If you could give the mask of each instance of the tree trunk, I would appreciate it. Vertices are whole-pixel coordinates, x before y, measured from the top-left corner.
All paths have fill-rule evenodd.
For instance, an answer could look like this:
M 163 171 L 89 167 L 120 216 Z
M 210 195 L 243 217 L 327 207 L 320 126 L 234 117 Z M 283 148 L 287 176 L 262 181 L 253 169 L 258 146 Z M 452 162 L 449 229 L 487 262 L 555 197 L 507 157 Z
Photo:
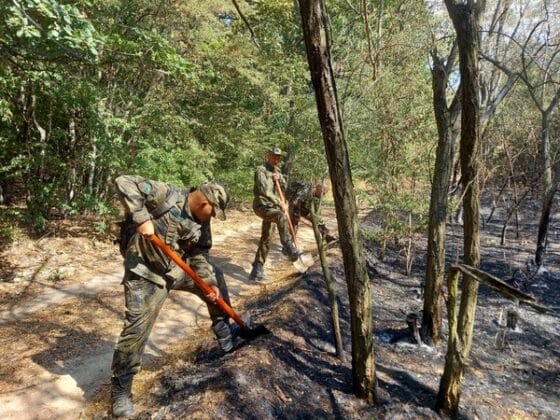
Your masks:
M 340 327 L 338 303 L 336 291 L 334 287 L 332 278 L 325 252 L 323 239 L 319 230 L 317 218 L 313 203 L 311 206 L 311 219 L 321 265 L 329 298 L 331 314 L 331 321 L 333 332 L 337 357 L 344 362 L 345 360 L 344 349 Z
M 39 165 L 37 173 L 36 172 L 37 178 L 41 183 L 44 180 L 45 172 L 46 143 L 47 139 L 47 132 L 40 124 L 37 119 L 36 114 L 36 96 L 33 92 L 31 95 L 31 116 L 33 124 L 35 128 L 39 134 Z
M 461 82 L 461 95 L 462 107 L 460 153 L 463 194 L 464 226 L 464 263 L 473 267 L 478 267 L 480 263 L 480 249 L 479 226 L 480 220 L 479 187 L 480 122 L 480 108 L 478 100 L 480 88 L 478 59 L 479 53 L 479 23 L 484 1 L 469 0 L 466 4 L 455 0 L 444 0 L 456 31 L 459 51 Z M 478 292 L 478 282 L 469 275 L 465 275 L 461 301 L 458 317 L 457 333 L 461 339 L 461 352 L 466 355 L 470 352 Z M 458 408 L 459 394 L 456 394 L 456 406 L 448 405 L 449 398 L 443 397 L 438 400 L 438 409 L 444 412 L 453 412 Z M 446 369 L 456 370 L 451 359 L 449 367 L 446 362 Z M 444 376 L 456 374 L 444 370 Z M 451 392 L 453 385 L 447 389 Z
M 456 118 L 460 109 L 458 98 L 455 98 L 449 109 L 447 105 L 446 94 L 448 79 L 448 73 L 443 59 L 432 53 L 433 60 L 432 81 L 434 110 L 438 131 L 438 143 L 436 153 L 436 159 L 431 194 L 428 233 L 427 265 L 425 282 L 423 314 L 421 329 L 421 335 L 424 343 L 436 345 L 441 337 L 442 305 L 442 287 L 445 274 L 445 254 L 446 220 L 448 208 L 448 196 L 455 152 L 456 144 L 453 127 Z
M 95 193 L 94 190 L 94 185 L 96 170 L 97 148 L 97 137 L 94 133 L 92 136 L 92 146 L 91 155 L 90 159 L 91 159 L 89 170 L 88 178 L 87 182 L 89 194 L 93 197 Z
M 77 178 L 77 174 L 75 158 L 75 149 L 77 141 L 77 137 L 75 117 L 74 118 L 74 114 L 70 119 L 68 128 L 69 132 L 69 140 L 70 160 L 68 163 L 69 167 L 67 177 L 68 175 L 67 184 L 67 199 L 70 204 L 75 196 L 75 191 Z
M 463 348 L 457 329 L 458 324 L 457 303 L 459 271 L 450 269 L 448 277 L 448 324 L 449 328 L 448 339 L 448 347 L 444 371 L 441 379 L 436 403 L 436 407 L 441 411 L 454 417 L 458 415 L 458 411 L 460 396 L 460 387 L 464 369 L 462 357 Z
M 540 312 L 551 312 L 553 309 L 539 303 L 533 296 L 529 295 L 493 276 L 477 268 L 462 264 L 451 266 L 448 273 L 448 309 L 449 327 L 448 346 L 444 371 L 440 383 L 436 406 L 441 411 L 455 419 L 458 415 L 461 385 L 464 369 L 467 364 L 470 350 L 469 337 L 468 331 L 461 333 L 458 328 L 462 322 L 461 317 L 469 315 L 457 310 L 458 289 L 459 275 L 463 273 L 463 284 L 461 298 L 461 306 L 464 299 L 470 299 L 465 293 L 466 279 L 477 283 L 482 282 L 503 295 L 513 300 L 524 303 L 536 309 Z
M 367 273 L 360 231 L 347 147 L 344 136 L 341 115 L 339 109 L 326 29 L 324 8 L 321 0 L 299 0 L 305 42 L 309 66 L 316 97 L 318 111 L 333 190 L 340 239 L 350 304 L 352 343 L 352 369 L 354 394 L 372 403 L 376 401 L 376 381 L 372 333 L 372 285 Z
M 539 224 L 537 248 L 537 252 L 535 261 L 538 266 L 544 265 L 544 255 L 546 250 L 546 246 L 549 222 L 550 222 L 550 217 L 555 196 L 560 180 L 560 171 L 557 171 L 554 180 L 551 184 L 550 190 L 544 199 L 543 202 Z
M 550 118 L 550 113 L 546 111 L 542 113 L 541 149 L 540 152 L 543 165 L 542 186 L 542 205 L 538 231 L 536 252 L 535 257 L 535 262 L 537 266 L 543 265 L 546 246 L 549 222 L 550 222 L 550 214 L 554 197 L 555 191 L 553 191 L 552 178 L 552 172 L 550 152 L 550 136 L 549 132 Z

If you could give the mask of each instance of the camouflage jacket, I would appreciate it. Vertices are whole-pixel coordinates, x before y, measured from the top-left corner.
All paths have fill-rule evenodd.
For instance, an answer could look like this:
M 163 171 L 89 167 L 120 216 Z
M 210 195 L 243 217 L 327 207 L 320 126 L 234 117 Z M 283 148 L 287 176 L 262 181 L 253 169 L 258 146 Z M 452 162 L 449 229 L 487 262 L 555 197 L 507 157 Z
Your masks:
M 286 196 L 289 203 L 289 207 L 290 215 L 296 224 L 301 216 L 311 221 L 311 206 L 313 206 L 316 211 L 317 221 L 318 225 L 324 225 L 324 222 L 321 216 L 317 212 L 319 200 L 314 194 L 314 187 L 310 184 L 300 181 L 291 181 L 288 185 L 286 193 Z
M 156 233 L 189 264 L 198 275 L 210 284 L 216 284 L 212 268 L 208 261 L 208 254 L 212 244 L 211 230 L 210 223 L 201 224 L 196 221 L 190 212 L 187 199 L 189 193 L 194 189 L 180 189 L 168 184 L 143 178 L 139 176 L 133 176 L 123 175 L 118 177 L 115 181 L 119 197 L 127 213 L 131 214 L 133 222 L 138 226 L 149 219 L 153 220 Z M 185 275 L 181 269 L 147 239 L 136 233 L 130 239 L 126 250 L 124 264 L 126 269 L 161 286 L 165 286 L 167 282 L 182 279 Z
M 293 217 L 301 217 L 310 218 L 311 206 L 314 204 L 315 198 L 313 194 L 313 189 L 311 185 L 300 181 L 291 181 L 287 188 L 286 196 L 289 203 L 290 213 Z
M 274 208 L 280 209 L 281 200 L 279 194 L 277 194 L 275 184 L 273 178 L 273 173 L 278 173 L 280 176 L 280 185 L 284 190 L 286 186 L 286 182 L 285 178 L 281 173 L 279 169 L 273 167 L 267 163 L 266 163 L 256 168 L 254 179 L 254 194 L 253 209 Z

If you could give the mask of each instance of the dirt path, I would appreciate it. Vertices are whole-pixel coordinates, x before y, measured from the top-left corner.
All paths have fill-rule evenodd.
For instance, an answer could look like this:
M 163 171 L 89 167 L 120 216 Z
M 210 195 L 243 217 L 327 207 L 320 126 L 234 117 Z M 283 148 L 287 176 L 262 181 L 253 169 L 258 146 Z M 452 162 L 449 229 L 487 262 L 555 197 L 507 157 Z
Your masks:
M 0 358 L 0 419 L 76 419 L 95 393 L 108 384 L 114 343 L 122 325 L 123 296 L 120 285 L 122 270 L 114 267 L 108 274 L 114 258 L 99 264 L 106 274 L 91 279 L 65 280 L 59 284 L 44 280 L 36 281 L 36 270 L 24 288 L 30 296 L 23 298 L 4 293 L 0 308 L 0 345 L 5 350 Z M 248 282 L 248 276 L 260 232 L 260 220 L 248 212 L 233 212 L 226 222 L 219 222 L 214 225 L 213 261 L 224 272 L 234 307 L 244 294 L 264 286 Z M 166 362 L 167 350 L 198 329 L 205 335 L 210 327 L 204 304 L 190 294 L 174 292 L 164 305 L 150 338 L 144 358 L 145 371 L 137 376 L 147 375 Z M 275 281 L 296 271 L 281 253 L 276 234 L 274 243 L 266 267 L 267 274 Z M 301 228 L 299 236 L 304 249 L 312 249 L 315 243 L 310 228 Z

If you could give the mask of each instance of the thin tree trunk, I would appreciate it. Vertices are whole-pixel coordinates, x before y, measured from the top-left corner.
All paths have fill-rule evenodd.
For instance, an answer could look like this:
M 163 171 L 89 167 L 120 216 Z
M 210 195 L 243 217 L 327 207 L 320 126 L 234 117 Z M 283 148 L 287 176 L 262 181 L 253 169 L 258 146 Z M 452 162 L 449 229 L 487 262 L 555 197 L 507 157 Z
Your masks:
M 546 111 L 542 113 L 541 149 L 540 152 L 543 165 L 542 188 L 542 203 L 541 214 L 539 222 L 535 260 L 537 266 L 543 265 L 547 242 L 548 228 L 550 220 L 550 214 L 555 191 L 553 193 L 552 178 L 552 170 L 550 152 L 550 136 L 549 132 L 550 120 L 550 113 Z
M 480 121 L 479 96 L 480 92 L 479 69 L 479 23 L 484 1 L 469 0 L 466 4 L 455 0 L 444 0 L 456 31 L 459 51 L 461 82 L 461 95 L 462 105 L 460 155 L 462 176 L 464 219 L 463 229 L 464 233 L 464 260 L 467 265 L 477 268 L 480 264 L 480 244 L 479 231 L 480 215 L 479 190 Z M 457 333 L 461 340 L 461 350 L 465 355 L 470 352 L 478 292 L 478 282 L 469 275 L 465 275 L 458 317 Z M 438 409 L 445 413 L 457 413 L 460 394 L 454 395 L 455 380 L 461 381 L 462 371 L 450 359 L 443 374 L 452 378 L 447 389 L 443 390 L 438 398 Z
M 69 167 L 68 171 L 67 198 L 69 202 L 72 202 L 75 196 L 75 191 L 77 176 L 76 165 L 74 156 L 77 139 L 76 126 L 75 117 L 74 115 L 70 118 L 68 130 L 69 128 L 70 148 L 69 146 L 70 151 L 69 155 L 70 159 L 68 163 Z
M 504 151 L 507 159 L 510 172 L 510 177 L 513 187 L 513 193 L 514 199 L 507 217 L 502 232 L 501 244 L 504 245 L 505 241 L 505 236 L 509 219 L 514 213 L 516 224 L 516 239 L 520 238 L 519 237 L 519 217 L 518 210 L 520 201 L 519 200 L 516 180 L 515 179 L 515 175 L 513 161 L 510 154 L 504 139 L 503 143 Z M 509 213 L 513 211 L 513 214 L 509 214 Z
M 337 357 L 344 362 L 345 360 L 344 350 L 340 326 L 337 294 L 333 284 L 332 276 L 327 262 L 324 246 L 324 242 L 318 227 L 317 217 L 315 211 L 313 203 L 311 206 L 311 218 L 313 225 L 313 229 L 325 282 L 329 298 L 331 314 L 331 321 L 333 332 Z
M 23 175 L 23 177 L 26 193 L 26 200 L 28 204 L 32 201 L 32 188 L 30 179 L 32 179 L 31 170 L 33 159 L 33 154 L 31 142 L 31 127 L 32 123 L 31 118 L 31 98 L 33 90 L 32 82 L 28 82 L 27 86 L 20 86 L 19 94 L 17 103 L 21 111 L 21 115 L 23 123 L 23 127 L 19 131 L 19 139 L 22 144 L 27 155 L 27 167 Z
M 423 313 L 421 329 L 421 335 L 424 342 L 433 345 L 437 344 L 441 337 L 442 305 L 442 288 L 445 272 L 445 252 L 446 222 L 450 182 L 453 166 L 453 158 L 455 154 L 456 142 L 453 133 L 453 122 L 459 111 L 459 101 L 455 97 L 450 110 L 447 105 L 446 93 L 448 78 L 448 71 L 443 60 L 435 52 L 432 54 L 433 62 L 432 79 L 434 112 L 438 129 L 438 143 L 436 153 L 436 160 L 431 192 L 428 235 L 427 265 L 426 270 Z
M 474 6 L 469 6 L 462 4 L 456 4 L 450 13 L 458 36 L 460 63 L 462 103 L 460 155 L 462 176 L 464 220 L 464 258 L 466 264 L 475 267 L 480 266 L 480 249 L 479 226 L 480 221 L 479 190 L 480 121 L 480 112 L 478 100 L 479 94 L 479 67 L 478 60 L 479 42 L 478 37 L 479 21 L 479 14 Z M 469 299 L 462 299 L 459 317 L 465 321 L 459 324 L 458 332 L 462 335 L 468 331 L 465 347 L 470 348 L 472 337 L 472 332 L 478 289 L 478 283 L 466 276 L 464 292 Z M 450 4 L 452 0 L 446 0 L 446 4 Z M 461 316 L 464 312 L 468 316 Z
M 414 248 L 413 241 L 414 235 L 412 227 L 412 213 L 413 212 L 409 211 L 408 216 L 408 235 L 407 242 L 405 248 L 405 276 L 410 277 L 412 269 L 413 262 L 414 256 Z
M 518 208 L 530 191 L 530 189 L 527 189 L 523 195 L 513 203 L 508 212 L 505 219 L 501 234 L 501 241 L 500 243 L 502 246 L 505 245 L 505 239 L 507 228 L 509 221 L 513 215 L 518 213 Z
M 507 297 L 524 303 L 542 312 L 551 312 L 552 308 L 542 305 L 533 296 L 528 295 L 497 278 L 477 268 L 462 264 L 451 266 L 448 273 L 448 309 L 449 327 L 448 346 L 444 371 L 440 383 L 436 406 L 442 411 L 456 419 L 458 415 L 461 387 L 461 383 L 465 366 L 467 365 L 471 346 L 468 332 L 461 333 L 459 328 L 462 322 L 461 317 L 469 314 L 457 310 L 458 289 L 459 275 L 463 273 L 463 281 L 461 299 L 461 307 L 463 301 L 470 298 L 465 294 L 466 278 L 478 283 L 482 282 Z
M 485 223 L 489 223 L 497 207 L 497 203 L 498 203 L 509 181 L 509 176 L 504 182 L 500 190 L 497 195 L 493 200 L 493 205 L 492 203 L 491 211 Z
M 436 407 L 442 411 L 455 417 L 457 416 L 460 397 L 460 390 L 461 382 L 464 372 L 463 349 L 463 344 L 458 333 L 458 318 L 457 303 L 458 291 L 459 271 L 455 270 L 450 270 L 448 278 L 448 324 L 449 328 L 448 337 L 448 347 L 443 375 L 441 379 L 436 403 Z
M 93 196 L 94 194 L 94 185 L 96 169 L 97 149 L 97 138 L 95 134 L 93 134 L 92 139 L 92 148 L 91 155 L 90 159 L 91 159 L 87 183 L 88 187 L 89 194 Z
M 352 343 L 352 369 L 354 394 L 370 402 L 376 402 L 376 381 L 372 333 L 372 285 L 367 273 L 357 213 L 356 203 L 346 142 L 344 136 L 342 120 L 338 103 L 326 29 L 326 17 L 322 0 L 299 0 L 305 42 L 309 67 L 316 97 L 318 111 L 333 190 L 340 239 L 350 304 Z
M 544 261 L 544 256 L 546 249 L 546 245 L 551 213 L 555 196 L 560 180 L 560 171 L 557 171 L 555 179 L 552 183 L 547 195 L 543 201 L 539 223 L 537 249 L 537 253 L 535 263 L 539 266 L 543 265 Z
M 36 129 L 39 134 L 39 164 L 38 173 L 35 174 L 38 180 L 43 181 L 45 174 L 45 164 L 46 146 L 47 132 L 39 123 L 36 116 L 36 95 L 31 93 L 31 110 L 30 108 L 32 122 Z

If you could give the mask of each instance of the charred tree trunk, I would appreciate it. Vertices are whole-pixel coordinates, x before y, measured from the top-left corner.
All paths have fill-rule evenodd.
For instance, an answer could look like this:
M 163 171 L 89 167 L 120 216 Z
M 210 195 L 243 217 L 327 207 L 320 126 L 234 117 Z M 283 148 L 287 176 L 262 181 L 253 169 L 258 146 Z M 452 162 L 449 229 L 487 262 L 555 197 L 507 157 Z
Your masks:
M 441 334 L 442 308 L 442 288 L 445 271 L 445 253 L 446 221 L 448 208 L 448 197 L 453 166 L 453 158 L 455 154 L 456 144 L 453 127 L 460 110 L 460 104 L 457 94 L 449 108 L 447 104 L 446 93 L 448 81 L 448 76 L 453 64 L 453 51 L 446 62 L 433 51 L 432 56 L 433 60 L 432 79 L 434 111 L 438 130 L 438 143 L 436 153 L 436 160 L 431 193 L 428 233 L 427 265 L 425 283 L 423 313 L 421 329 L 421 335 L 424 342 L 435 345 L 440 340 Z
M 464 233 L 464 262 L 469 266 L 478 267 L 480 263 L 480 248 L 479 227 L 480 219 L 479 196 L 480 115 L 479 96 L 480 87 L 479 74 L 479 23 L 484 1 L 470 0 L 464 2 L 460 0 L 444 0 L 456 31 L 459 51 L 461 82 L 460 88 L 462 105 L 460 153 L 462 180 L 464 219 L 463 229 Z M 457 333 L 461 338 L 461 351 L 468 354 L 471 346 L 478 291 L 478 282 L 468 275 L 465 275 L 464 284 L 457 322 Z M 437 408 L 444 413 L 455 413 L 458 408 L 460 393 L 454 393 L 455 384 L 451 381 L 448 387 L 440 391 Z M 457 378 L 462 376 L 462 370 L 457 368 L 452 356 L 448 356 L 444 377 Z
M 326 29 L 326 17 L 322 0 L 299 0 L 305 42 L 309 67 L 316 97 L 318 111 L 333 190 L 340 239 L 350 304 L 352 347 L 353 392 L 359 397 L 371 402 L 376 402 L 376 381 L 372 333 L 372 285 L 367 273 L 358 220 L 356 202 L 351 175 L 351 171 L 346 142 L 344 137 L 342 121 L 338 103 Z

